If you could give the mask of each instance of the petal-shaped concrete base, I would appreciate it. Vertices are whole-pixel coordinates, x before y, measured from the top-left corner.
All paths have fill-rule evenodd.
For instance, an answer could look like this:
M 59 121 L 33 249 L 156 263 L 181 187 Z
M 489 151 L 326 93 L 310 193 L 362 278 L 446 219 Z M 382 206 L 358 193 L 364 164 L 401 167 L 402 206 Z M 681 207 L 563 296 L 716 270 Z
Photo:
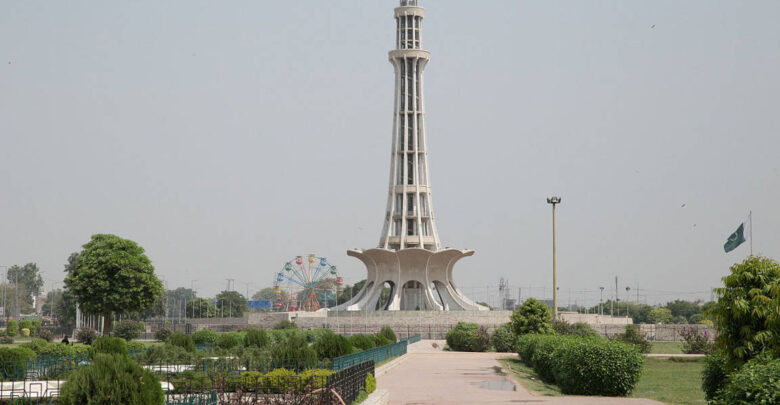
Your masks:
M 366 265 L 367 271 L 366 283 L 358 294 L 346 303 L 329 310 L 347 311 L 376 310 L 385 282 L 391 286 L 390 298 L 381 309 L 386 310 L 489 310 L 489 308 L 475 303 L 466 297 L 455 285 L 452 279 L 453 267 L 459 259 L 475 254 L 473 250 L 446 249 L 435 251 L 418 248 L 409 248 L 396 251 L 387 249 L 376 248 L 367 250 L 348 250 L 348 255 L 358 258 Z

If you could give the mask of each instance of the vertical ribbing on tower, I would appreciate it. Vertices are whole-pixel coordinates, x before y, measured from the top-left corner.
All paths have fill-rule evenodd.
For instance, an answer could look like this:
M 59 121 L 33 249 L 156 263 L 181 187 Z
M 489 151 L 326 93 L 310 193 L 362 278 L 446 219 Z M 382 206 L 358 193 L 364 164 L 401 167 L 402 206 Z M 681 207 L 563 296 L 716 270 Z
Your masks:
M 423 71 L 430 57 L 430 52 L 422 50 L 421 33 L 424 9 L 418 6 L 417 0 L 401 0 L 400 7 L 395 9 L 396 27 L 396 49 L 389 53 L 389 58 L 395 69 L 395 93 L 392 152 L 386 216 L 378 247 L 396 250 L 416 247 L 435 251 L 441 248 L 433 212 L 426 139 L 423 82 Z

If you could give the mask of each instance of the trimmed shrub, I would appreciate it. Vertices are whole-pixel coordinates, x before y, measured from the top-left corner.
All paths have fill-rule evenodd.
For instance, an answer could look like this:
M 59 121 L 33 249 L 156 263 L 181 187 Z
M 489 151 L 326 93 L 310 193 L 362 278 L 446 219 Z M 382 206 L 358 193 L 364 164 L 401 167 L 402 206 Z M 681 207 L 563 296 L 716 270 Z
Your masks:
M 331 332 L 332 333 L 323 335 L 312 347 L 316 353 L 319 359 L 331 359 L 352 353 L 352 345 L 348 339 L 341 335 L 337 335 Z
M 121 338 L 106 336 L 101 336 L 92 343 L 89 355 L 90 359 L 92 359 L 98 354 L 123 355 L 121 356 L 129 357 L 127 345 L 126 341 Z
M 42 324 L 41 320 L 37 319 L 36 319 L 32 321 L 32 326 L 31 331 L 32 335 L 37 335 L 42 325 Z
M 474 323 L 459 322 L 454 328 L 447 332 L 446 337 L 447 344 L 451 350 L 470 352 L 482 352 L 486 351 L 489 341 L 489 337 L 485 329 Z
M 545 334 L 553 332 L 551 324 L 552 318 L 552 312 L 548 306 L 533 298 L 529 298 L 516 310 L 511 314 L 511 322 L 513 330 L 517 336 L 524 334 L 531 333 Z
M 542 339 L 546 335 L 534 334 L 526 334 L 518 337 L 515 343 L 515 347 L 519 356 L 521 361 L 528 366 L 532 366 L 532 357 L 535 350 L 536 346 Z
M 365 392 L 370 395 L 372 393 L 376 390 L 376 380 L 374 376 L 370 373 L 368 373 L 366 377 L 365 386 Z
M 169 329 L 165 328 L 161 328 L 156 331 L 155 332 L 154 336 L 157 341 L 161 342 L 165 342 L 167 339 L 172 333 L 173 332 Z
M 307 369 L 299 374 L 299 377 L 304 378 L 305 384 L 302 388 L 312 387 L 310 388 L 321 388 L 325 386 L 327 381 L 327 376 L 328 376 L 334 373 L 334 371 L 325 369 Z
M 97 354 L 90 365 L 78 368 L 74 373 L 70 375 L 60 391 L 59 405 L 101 404 L 148 405 L 162 405 L 164 401 L 164 395 L 159 381 L 152 372 L 141 368 L 138 364 L 121 355 Z
M 391 327 L 386 325 L 382 327 L 378 333 L 378 335 L 381 335 L 393 343 L 395 343 L 398 341 L 396 335 Z
M 297 369 L 303 369 L 311 367 L 317 360 L 317 353 L 307 343 L 302 333 L 295 333 L 286 339 L 274 345 L 271 350 L 272 359 L 274 364 Z
M 21 335 L 25 337 L 29 337 L 30 335 L 30 329 L 28 328 L 22 328 L 21 331 Z
M 294 322 L 287 320 L 283 320 L 274 325 L 273 329 L 277 330 L 294 329 L 298 329 L 298 327 Z
M 203 329 L 195 332 L 191 336 L 193 341 L 196 345 L 209 344 L 216 345 L 218 339 L 220 335 L 218 332 L 211 330 L 207 329 Z
M 87 345 L 91 345 L 98 337 L 97 333 L 94 329 L 88 328 L 81 328 L 76 334 L 76 338 L 79 342 Z
M 733 404 L 780 404 L 780 359 L 769 361 L 760 356 L 745 364 L 740 370 L 729 375 L 726 383 L 717 396 L 717 403 L 726 405 Z
M 146 350 L 147 346 L 143 342 L 137 341 L 129 341 L 128 343 L 127 341 L 128 350 L 131 351 L 137 352 L 141 351 Z
M 116 337 L 122 338 L 128 341 L 138 338 L 144 330 L 144 326 L 141 322 L 130 320 L 122 320 L 114 324 L 113 329 L 112 335 Z
M 728 374 L 728 357 L 720 351 L 714 351 L 706 356 L 702 373 L 702 388 L 705 394 L 705 398 L 708 400 L 713 400 L 717 395 L 719 390 L 725 385 Z
M 240 345 L 242 339 L 241 339 L 239 334 L 235 332 L 228 332 L 220 335 L 217 340 L 216 345 L 219 348 L 228 350 Z
M 20 320 L 19 323 L 19 328 L 22 329 L 26 329 L 30 330 L 33 328 L 31 320 Z
M 244 347 L 251 347 L 264 348 L 268 346 L 270 342 L 269 338 L 267 334 L 264 330 L 249 328 L 246 332 L 243 343 L 244 343 Z
M 511 324 L 507 323 L 497 328 L 490 337 L 490 342 L 495 350 L 498 352 L 512 352 L 515 350 L 514 345 L 516 338 L 515 334 L 513 333 Z
M 24 347 L 25 347 L 31 350 L 37 354 L 40 354 L 41 352 L 48 344 L 44 339 L 34 338 L 29 342 L 21 345 L 19 346 Z
M 393 342 L 392 342 L 383 336 L 378 334 L 373 334 L 375 335 L 370 335 L 374 341 L 375 348 L 376 347 L 380 347 L 392 344 Z
M 0 336 L 0 344 L 13 344 L 14 342 L 14 341 L 13 337 L 9 336 Z
M 176 332 L 167 337 L 166 343 L 174 346 L 182 348 L 188 352 L 192 353 L 196 351 L 195 344 L 192 338 L 182 332 Z
M 552 327 L 555 332 L 561 335 L 588 337 L 599 337 L 598 332 L 589 325 L 587 323 L 579 322 L 571 324 L 565 321 L 556 319 L 552 321 Z
M 67 344 L 59 343 L 51 343 L 39 348 L 36 352 L 38 355 L 59 356 L 76 356 L 76 349 L 72 346 Z
M 301 381 L 296 372 L 294 371 L 283 368 L 278 368 L 266 374 L 263 379 L 263 393 L 282 394 L 294 392 L 300 389 L 299 385 Z
M 651 349 L 652 345 L 639 331 L 635 325 L 627 325 L 624 333 L 619 334 L 613 337 L 614 339 L 620 342 L 624 343 L 631 344 L 637 347 L 641 353 L 649 353 Z
M 191 363 L 197 360 L 197 355 L 192 352 L 188 352 L 185 348 L 178 346 L 174 346 L 168 343 L 151 346 L 137 356 L 136 358 L 138 362 L 144 364 L 167 363 L 175 363 L 179 364 L 184 363 Z
M 38 337 L 45 340 L 45 341 L 50 342 L 54 339 L 54 335 L 50 330 L 44 329 L 38 329 L 37 334 Z
M 571 339 L 553 352 L 555 358 L 553 371 L 557 385 L 567 394 L 613 396 L 626 396 L 634 389 L 642 373 L 644 360 L 642 354 L 635 346 L 602 339 Z
M 0 348 L 0 363 L 4 366 L 0 368 L 0 378 L 4 379 L 20 379 L 26 377 L 26 364 L 27 360 L 35 357 L 36 353 L 25 347 L 18 347 L 14 348 Z
M 369 335 L 356 334 L 358 335 L 353 335 L 349 337 L 349 341 L 351 345 L 361 350 L 367 350 L 376 347 L 374 339 Z
M 532 366 L 534 370 L 544 382 L 555 383 L 554 367 L 561 359 L 555 355 L 555 351 L 574 340 L 574 338 L 565 336 L 553 335 L 543 335 L 536 344 L 534 350 L 531 360 Z
M 6 331 L 7 336 L 11 336 L 12 337 L 17 335 L 18 333 L 18 324 L 16 320 L 9 320 L 7 324 Z

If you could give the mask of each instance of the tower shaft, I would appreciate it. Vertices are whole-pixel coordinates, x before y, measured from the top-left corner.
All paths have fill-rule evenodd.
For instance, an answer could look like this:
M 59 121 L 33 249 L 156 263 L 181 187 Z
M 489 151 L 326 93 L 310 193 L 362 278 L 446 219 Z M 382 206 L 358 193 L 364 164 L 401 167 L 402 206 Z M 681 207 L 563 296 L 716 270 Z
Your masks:
M 422 22 L 424 15 L 424 9 L 418 6 L 416 0 L 401 0 L 401 6 L 395 9 L 395 17 L 397 26 L 396 39 L 396 49 L 389 52 L 389 59 L 395 69 L 395 95 L 390 176 L 386 215 L 379 246 L 381 248 L 396 250 L 415 247 L 435 251 L 441 248 L 433 212 L 426 139 L 423 76 L 424 69 L 430 58 L 430 53 L 422 49 Z

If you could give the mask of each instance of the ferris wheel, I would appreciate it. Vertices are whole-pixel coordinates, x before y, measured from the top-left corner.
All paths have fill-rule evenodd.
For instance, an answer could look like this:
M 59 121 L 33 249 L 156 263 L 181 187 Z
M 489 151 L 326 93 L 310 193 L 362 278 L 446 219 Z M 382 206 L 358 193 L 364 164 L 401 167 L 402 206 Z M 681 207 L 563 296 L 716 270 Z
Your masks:
M 316 311 L 327 306 L 335 304 L 338 293 L 343 285 L 343 278 L 338 275 L 337 266 L 329 264 L 325 257 L 319 257 L 313 254 L 305 256 L 297 256 L 284 264 L 283 269 L 275 274 L 274 291 L 276 299 L 274 306 L 278 311 Z

